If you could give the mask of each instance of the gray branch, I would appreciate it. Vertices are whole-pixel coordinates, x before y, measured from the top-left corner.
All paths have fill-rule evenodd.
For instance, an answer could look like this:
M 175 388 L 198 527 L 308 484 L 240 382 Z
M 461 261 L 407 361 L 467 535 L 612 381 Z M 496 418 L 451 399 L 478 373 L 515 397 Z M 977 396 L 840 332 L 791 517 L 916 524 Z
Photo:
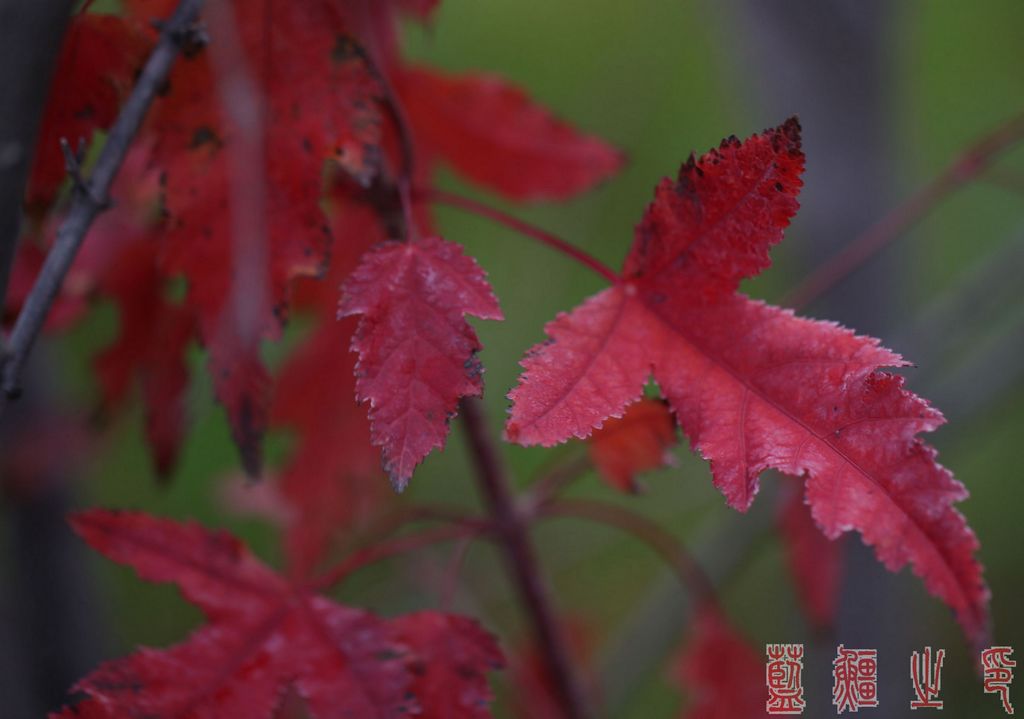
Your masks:
M 163 27 L 160 40 L 150 56 L 132 92 L 111 129 L 91 176 L 76 187 L 69 211 L 10 335 L 7 354 L 3 359 L 0 383 L 5 397 L 12 398 L 18 396 L 19 376 L 65 277 L 93 221 L 109 204 L 109 192 L 130 147 L 152 103 L 163 86 L 183 45 L 193 40 L 202 0 L 181 0 L 172 17 Z

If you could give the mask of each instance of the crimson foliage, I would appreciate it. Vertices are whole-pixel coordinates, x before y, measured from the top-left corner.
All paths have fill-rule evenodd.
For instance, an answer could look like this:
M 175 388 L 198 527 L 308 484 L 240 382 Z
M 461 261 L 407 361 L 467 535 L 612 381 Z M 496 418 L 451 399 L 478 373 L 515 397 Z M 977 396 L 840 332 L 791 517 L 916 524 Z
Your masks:
M 486 674 L 504 664 L 495 640 L 472 620 L 431 610 L 386 620 L 319 595 L 310 577 L 342 538 L 382 508 L 378 456 L 396 489 L 402 490 L 427 454 L 443 447 L 461 399 L 483 394 L 480 342 L 466 316 L 501 321 L 502 312 L 482 268 L 456 242 L 438 237 L 427 204 L 431 169 L 443 164 L 510 200 L 565 199 L 610 177 L 623 156 L 602 140 L 571 127 L 501 78 L 409 66 L 396 49 L 396 15 L 428 18 L 436 2 L 329 0 L 264 3 L 235 0 L 228 26 L 210 19 L 213 46 L 184 56 L 152 111 L 114 192 L 121 202 L 96 225 L 53 310 L 55 329 L 75 321 L 93 298 L 113 299 L 120 309 L 120 336 L 95 361 L 105 407 L 119 406 L 134 381 L 141 385 L 156 468 L 170 474 L 187 431 L 188 349 L 195 341 L 204 346 L 217 400 L 223 405 L 246 470 L 260 474 L 262 437 L 269 426 L 294 429 L 298 440 L 275 485 L 284 516 L 289 579 L 271 571 L 230 535 L 139 514 L 95 510 L 75 516 L 71 524 L 92 547 L 151 581 L 172 582 L 207 615 L 207 623 L 179 645 L 106 663 L 76 685 L 88 698 L 62 716 L 271 716 L 290 687 L 316 717 L 487 717 L 491 698 Z M 613 284 L 546 326 L 547 340 L 527 352 L 505 430 L 508 441 L 545 446 L 590 437 L 590 460 L 613 487 L 633 493 L 638 473 L 665 464 L 679 427 L 710 466 L 715 485 L 739 512 L 751 507 L 762 471 L 775 468 L 803 483 L 781 515 L 793 567 L 813 621 L 827 624 L 834 608 L 838 561 L 829 540 L 856 529 L 891 571 L 909 563 L 928 589 L 954 611 L 970 643 L 986 641 L 989 593 L 975 554 L 979 543 L 954 505 L 967 494 L 918 435 L 940 426 L 942 415 L 882 368 L 906 365 L 900 356 L 834 323 L 806 319 L 738 293 L 739 284 L 770 266 L 769 252 L 797 211 L 804 160 L 797 120 L 741 140 L 731 137 L 659 183 L 619 273 L 606 272 Z M 18 257 L 8 315 L 23 298 L 62 210 L 60 137 L 85 137 L 110 126 L 155 35 L 147 20 L 170 12 L 168 0 L 129 0 L 125 17 L 79 13 L 67 38 L 43 128 L 26 204 L 37 220 Z M 702 607 L 678 673 L 697 692 L 692 716 L 747 716 L 760 712 L 760 699 L 730 692 L 735 673 L 757 673 L 760 662 L 719 610 Z M 261 360 L 261 341 L 278 337 L 291 311 L 311 317 L 313 328 L 273 376 Z M 663 399 L 641 399 L 652 377 Z M 171 292 L 180 277 L 188 282 L 184 300 Z

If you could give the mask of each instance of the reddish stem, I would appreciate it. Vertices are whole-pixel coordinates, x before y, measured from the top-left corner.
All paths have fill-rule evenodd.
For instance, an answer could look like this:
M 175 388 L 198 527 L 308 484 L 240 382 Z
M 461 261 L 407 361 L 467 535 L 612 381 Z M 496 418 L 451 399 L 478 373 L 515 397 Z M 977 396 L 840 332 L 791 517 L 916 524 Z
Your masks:
M 351 554 L 340 563 L 306 585 L 310 591 L 322 592 L 336 585 L 356 571 L 366 566 L 387 558 L 413 551 L 432 544 L 453 539 L 477 536 L 481 529 L 470 525 L 448 525 L 402 536 L 366 547 Z
M 700 564 L 689 552 L 683 543 L 656 522 L 640 514 L 621 506 L 595 500 L 581 499 L 560 499 L 551 501 L 539 509 L 539 516 L 554 517 L 570 517 L 588 520 L 616 528 L 632 536 L 649 546 L 675 571 L 684 585 L 692 592 L 697 609 L 719 606 L 714 585 Z
M 467 536 L 457 543 L 450 558 L 444 573 L 443 582 L 439 602 L 442 611 L 447 612 L 451 611 L 458 586 L 459 576 L 469 551 L 473 537 Z
M 559 462 L 542 473 L 531 486 L 527 495 L 521 503 L 522 511 L 529 516 L 537 515 L 539 509 L 552 500 L 567 487 L 585 474 L 593 466 L 589 454 L 577 454 L 569 459 Z
M 553 234 L 481 202 L 463 196 L 433 188 L 418 188 L 414 194 L 417 199 L 452 206 L 495 222 L 515 231 L 520 234 L 533 239 L 567 256 L 594 271 L 613 284 L 618 284 L 622 281 L 617 273 L 593 256 Z
M 407 178 L 404 176 L 397 181 L 397 188 L 401 204 L 403 220 L 406 232 L 406 241 L 412 243 L 416 242 L 420 239 L 417 223 L 416 225 L 411 194 L 410 184 Z
M 585 695 L 573 670 L 567 643 L 556 621 L 548 588 L 542 577 L 540 567 L 528 537 L 528 521 L 517 509 L 506 473 L 484 419 L 478 400 L 464 399 L 460 403 L 460 416 L 466 429 L 469 448 L 476 468 L 479 487 L 489 508 L 497 535 L 524 608 L 531 621 L 536 641 L 542 652 L 558 703 L 566 719 L 584 719 L 588 714 Z
M 782 305 L 800 308 L 814 301 L 889 245 L 925 216 L 947 195 L 978 177 L 995 159 L 998 155 L 1024 137 L 1024 113 L 1014 117 L 983 136 L 957 157 L 941 174 L 887 214 L 879 221 L 851 242 L 835 256 L 817 268 L 783 298 Z

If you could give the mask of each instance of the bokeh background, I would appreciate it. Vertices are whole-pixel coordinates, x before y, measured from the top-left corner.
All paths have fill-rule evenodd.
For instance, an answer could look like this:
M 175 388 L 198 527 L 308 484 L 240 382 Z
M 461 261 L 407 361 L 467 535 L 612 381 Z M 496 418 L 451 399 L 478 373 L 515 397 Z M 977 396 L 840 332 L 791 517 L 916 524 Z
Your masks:
M 1024 5 L 1017 0 L 941 2 L 706 0 L 445 0 L 428 27 L 409 26 L 404 36 L 408 55 L 451 70 L 483 69 L 510 77 L 575 125 L 607 138 L 628 153 L 629 163 L 618 177 L 570 204 L 520 207 L 486 199 L 566 238 L 613 265 L 621 263 L 657 179 L 674 172 L 691 151 L 702 152 L 732 133 L 743 137 L 798 113 L 804 128 L 807 169 L 801 212 L 774 255 L 775 267 L 744 287 L 752 295 L 774 301 L 950 164 L 980 137 L 1024 111 Z M 803 311 L 876 335 L 919 366 L 907 372 L 910 388 L 933 400 L 951 422 L 930 438 L 973 496 L 961 506 L 979 537 L 993 599 L 996 642 L 1024 649 L 1024 598 L 1021 446 L 1024 430 L 1024 150 L 1016 149 L 936 204 L 926 218 L 884 252 Z M 201 618 L 171 587 L 145 585 L 127 571 L 90 554 L 62 529 L 60 513 L 73 506 L 137 507 L 161 515 L 193 518 L 238 532 L 272 563 L 280 558 L 275 536 L 265 523 L 225 510 L 223 480 L 239 470 L 224 418 L 213 401 L 197 352 L 191 434 L 178 472 L 167 487 L 154 483 L 138 409 L 113 419 L 87 418 L 103 431 L 80 453 L 74 440 L 55 448 L 58 478 L 42 496 L 5 493 L 0 519 L 0 715 L 35 716 L 59 703 L 63 689 L 102 658 L 122 655 L 138 644 L 163 645 L 182 638 Z M 942 688 L 948 716 L 999 716 L 997 697 L 984 695 L 954 620 L 908 571 L 892 576 L 852 536 L 845 544 L 846 570 L 837 625 L 832 635 L 813 635 L 801 616 L 773 525 L 780 478 L 768 476 L 755 507 L 743 517 L 728 509 L 711 483 L 708 468 L 682 445 L 676 467 L 648 475 L 644 496 L 620 498 L 590 474 L 570 492 L 625 503 L 664 524 L 694 551 L 717 582 L 730 615 L 757 648 L 768 641 L 807 642 L 807 716 L 831 714 L 831 662 L 836 644 L 880 649 L 880 718 L 909 716 L 909 653 L 926 645 L 948 650 Z M 688 596 L 662 562 L 628 536 L 575 520 L 542 523 L 534 534 L 564 616 L 588 648 L 609 717 L 675 717 L 686 703 L 669 670 L 685 634 Z M 523 351 L 542 338 L 542 324 L 601 287 L 599 278 L 559 255 L 480 218 L 440 209 L 443 236 L 462 243 L 487 271 L 508 318 L 502 323 L 475 323 L 483 342 L 488 418 L 498 432 Z M 115 311 L 108 306 L 67 336 L 49 340 L 34 362 L 50 398 L 71 417 L 84 417 L 97 396 L 88 359 L 115 335 Z M 436 605 L 451 546 L 363 571 L 336 596 L 387 614 Z M 469 551 L 453 607 L 480 617 L 512 652 L 524 644 L 521 617 L 493 549 L 480 543 Z M 407 498 L 477 506 L 475 489 L 457 424 L 445 453 L 432 455 L 416 473 Z M 580 448 L 549 450 L 503 447 L 522 486 L 546 465 Z M 271 461 L 288 447 L 289 437 L 273 435 L 268 442 Z M 452 175 L 441 174 L 438 185 L 474 194 Z M 283 346 L 303 332 L 295 326 Z

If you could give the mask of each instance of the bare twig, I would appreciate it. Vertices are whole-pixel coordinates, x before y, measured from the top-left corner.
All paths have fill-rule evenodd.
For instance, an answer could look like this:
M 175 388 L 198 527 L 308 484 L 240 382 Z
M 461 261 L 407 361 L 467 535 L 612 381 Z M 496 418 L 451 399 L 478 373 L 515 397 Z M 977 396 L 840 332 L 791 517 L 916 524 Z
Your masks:
M 72 149 L 70 141 L 65 136 L 59 139 L 61 149 L 65 162 L 65 171 L 71 179 L 76 192 L 88 193 L 89 189 L 82 175 L 82 165 L 87 152 L 87 143 L 81 137 L 77 150 Z M 106 198 L 92 198 L 99 205 L 106 207 L 109 203 Z
M 979 177 L 1001 153 L 1024 138 L 1024 114 L 1019 114 L 986 134 L 961 153 L 941 174 L 887 214 L 879 221 L 845 247 L 842 251 L 816 269 L 783 298 L 782 305 L 801 308 L 814 301 L 889 245 L 924 217 L 952 192 Z
M 165 82 L 182 45 L 189 41 L 204 0 L 181 0 L 173 15 L 163 28 L 161 36 L 112 128 L 91 176 L 85 183 L 85 191 L 75 192 L 68 214 L 58 231 L 54 244 L 18 317 L 9 339 L 7 355 L 3 359 L 0 383 L 5 397 L 16 397 L 18 393 L 19 375 L 71 265 L 93 221 L 105 208 L 110 189 L 149 108 Z
M 527 533 L 527 522 L 516 506 L 506 473 L 490 434 L 478 400 L 465 399 L 460 402 L 460 417 L 465 427 L 469 446 L 476 469 L 478 483 L 495 524 L 495 529 L 523 606 L 529 617 L 537 643 L 541 650 L 561 709 L 567 719 L 582 719 L 589 714 L 585 695 L 573 669 L 565 639 L 557 623 L 547 587 Z

